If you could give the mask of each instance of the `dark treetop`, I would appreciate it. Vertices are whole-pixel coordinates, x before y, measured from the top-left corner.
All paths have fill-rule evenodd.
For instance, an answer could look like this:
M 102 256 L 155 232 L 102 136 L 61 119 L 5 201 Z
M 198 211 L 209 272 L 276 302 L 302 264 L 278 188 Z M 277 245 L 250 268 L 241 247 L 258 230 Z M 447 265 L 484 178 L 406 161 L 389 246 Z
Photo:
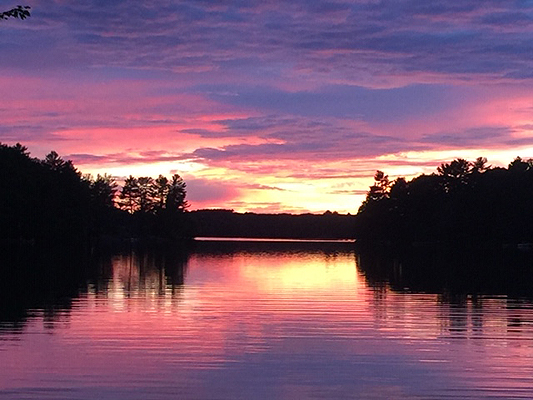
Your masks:
M 24 6 L 18 5 L 16 7 L 6 11 L 2 12 L 0 12 L 0 20 L 5 20 L 9 18 L 13 18 L 18 19 L 16 18 L 23 20 L 30 16 L 30 11 L 28 11 L 32 8 L 29 6 Z
M 135 178 L 130 176 L 120 192 L 113 178 L 107 175 L 94 177 L 81 175 L 70 161 L 63 160 L 54 150 L 42 160 L 31 158 L 26 147 L 20 145 L 8 146 L 0 143 L 0 244 L 26 242 L 43 243 L 85 242 L 89 244 L 105 236 L 122 238 L 141 237 L 152 237 L 178 239 L 190 236 L 184 211 L 188 204 L 186 200 L 186 184 L 177 173 L 169 179 L 160 175 L 156 180 L 147 177 Z
M 533 242 L 533 160 L 523 160 L 518 157 L 505 168 L 492 168 L 486 165 L 486 158 L 479 158 L 474 162 L 458 159 L 438 167 L 437 173 L 419 176 L 408 182 L 403 177 L 392 181 L 381 171 L 375 174 L 375 183 L 371 188 L 356 217 L 356 239 L 361 243 L 393 243 L 401 245 L 445 243 L 468 245 L 513 245 Z
M 110 175 L 99 175 L 95 178 L 81 175 L 70 161 L 63 160 L 54 150 L 42 160 L 31 158 L 26 147 L 19 144 L 12 146 L 0 144 L 0 243 L 44 243 L 83 242 L 92 245 L 102 239 L 186 239 L 198 236 L 272 238 L 345 239 L 353 237 L 353 216 L 327 212 L 321 215 L 311 215 L 236 213 L 230 210 L 203 210 L 188 212 L 186 183 L 177 173 L 169 178 L 162 175 L 156 178 L 128 176 L 121 189 Z

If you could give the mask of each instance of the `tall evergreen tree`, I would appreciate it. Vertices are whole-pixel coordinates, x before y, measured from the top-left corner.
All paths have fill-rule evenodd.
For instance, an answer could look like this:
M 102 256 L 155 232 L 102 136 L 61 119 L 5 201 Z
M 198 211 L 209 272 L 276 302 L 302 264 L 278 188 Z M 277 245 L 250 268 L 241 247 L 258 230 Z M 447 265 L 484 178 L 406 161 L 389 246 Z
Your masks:
M 132 214 L 139 209 L 139 187 L 137 178 L 130 175 L 124 182 L 119 198 L 119 204 L 122 209 L 127 211 Z
M 169 210 L 176 210 L 183 211 L 190 206 L 186 199 L 186 184 L 182 177 L 178 174 L 174 174 L 171 179 L 169 186 L 169 190 L 167 195 L 166 204 L 166 208 Z

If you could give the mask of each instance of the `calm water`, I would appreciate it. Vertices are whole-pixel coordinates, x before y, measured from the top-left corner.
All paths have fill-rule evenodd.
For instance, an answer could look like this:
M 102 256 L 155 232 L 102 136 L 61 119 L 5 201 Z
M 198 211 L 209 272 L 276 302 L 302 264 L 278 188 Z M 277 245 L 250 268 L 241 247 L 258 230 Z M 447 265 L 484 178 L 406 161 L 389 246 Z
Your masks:
M 403 264 L 391 260 L 391 268 L 375 267 L 380 262 L 354 254 L 351 244 L 315 243 L 200 243 L 189 255 L 142 251 L 127 251 L 90 261 L 95 269 L 86 276 L 59 278 L 27 275 L 21 284 L 3 286 L 5 304 L 0 325 L 0 399 L 232 399 L 400 399 L 533 398 L 533 304 L 526 293 L 511 294 L 489 282 L 487 287 L 495 293 L 473 293 L 468 287 L 456 293 L 407 273 Z M 83 262 L 73 258 L 65 263 L 74 267 Z

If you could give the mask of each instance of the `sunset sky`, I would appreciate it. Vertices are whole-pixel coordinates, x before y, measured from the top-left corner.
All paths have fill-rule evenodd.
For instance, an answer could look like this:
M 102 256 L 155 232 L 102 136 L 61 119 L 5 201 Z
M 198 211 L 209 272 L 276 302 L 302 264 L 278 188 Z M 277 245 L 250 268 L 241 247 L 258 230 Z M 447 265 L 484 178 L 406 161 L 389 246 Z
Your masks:
M 438 164 L 460 156 L 471 160 L 484 155 L 492 165 L 507 165 L 515 156 L 533 157 L 533 0 L 442 0 L 218 1 L 200 0 L 120 1 L 76 1 L 28 0 L 33 15 L 27 20 L 0 20 L 0 143 L 27 145 L 33 157 L 42 157 L 52 149 L 73 162 L 82 173 L 109 173 L 116 177 L 179 173 L 186 180 L 191 208 L 229 208 L 238 211 L 277 212 L 356 212 L 377 168 L 394 177 L 434 172 Z M 18 2 L 0 1 L 0 12 L 14 7 Z

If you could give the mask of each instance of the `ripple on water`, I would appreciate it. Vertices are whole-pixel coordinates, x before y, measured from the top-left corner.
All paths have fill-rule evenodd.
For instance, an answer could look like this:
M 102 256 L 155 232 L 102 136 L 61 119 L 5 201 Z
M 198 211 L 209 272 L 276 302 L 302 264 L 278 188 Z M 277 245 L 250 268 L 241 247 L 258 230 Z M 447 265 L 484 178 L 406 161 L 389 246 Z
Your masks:
M 533 306 L 529 300 L 490 295 L 464 296 L 458 302 L 448 301 L 440 294 L 394 291 L 386 283 L 372 286 L 357 270 L 353 251 L 332 252 L 310 251 L 237 251 L 231 254 L 193 254 L 177 272 L 133 253 L 112 258 L 109 274 L 91 283 L 64 307 L 27 309 L 20 321 L 0 322 L 0 355 L 4 367 L 0 372 L 0 397 L 35 399 L 131 399 L 203 398 L 207 399 L 336 398 L 533 398 Z

